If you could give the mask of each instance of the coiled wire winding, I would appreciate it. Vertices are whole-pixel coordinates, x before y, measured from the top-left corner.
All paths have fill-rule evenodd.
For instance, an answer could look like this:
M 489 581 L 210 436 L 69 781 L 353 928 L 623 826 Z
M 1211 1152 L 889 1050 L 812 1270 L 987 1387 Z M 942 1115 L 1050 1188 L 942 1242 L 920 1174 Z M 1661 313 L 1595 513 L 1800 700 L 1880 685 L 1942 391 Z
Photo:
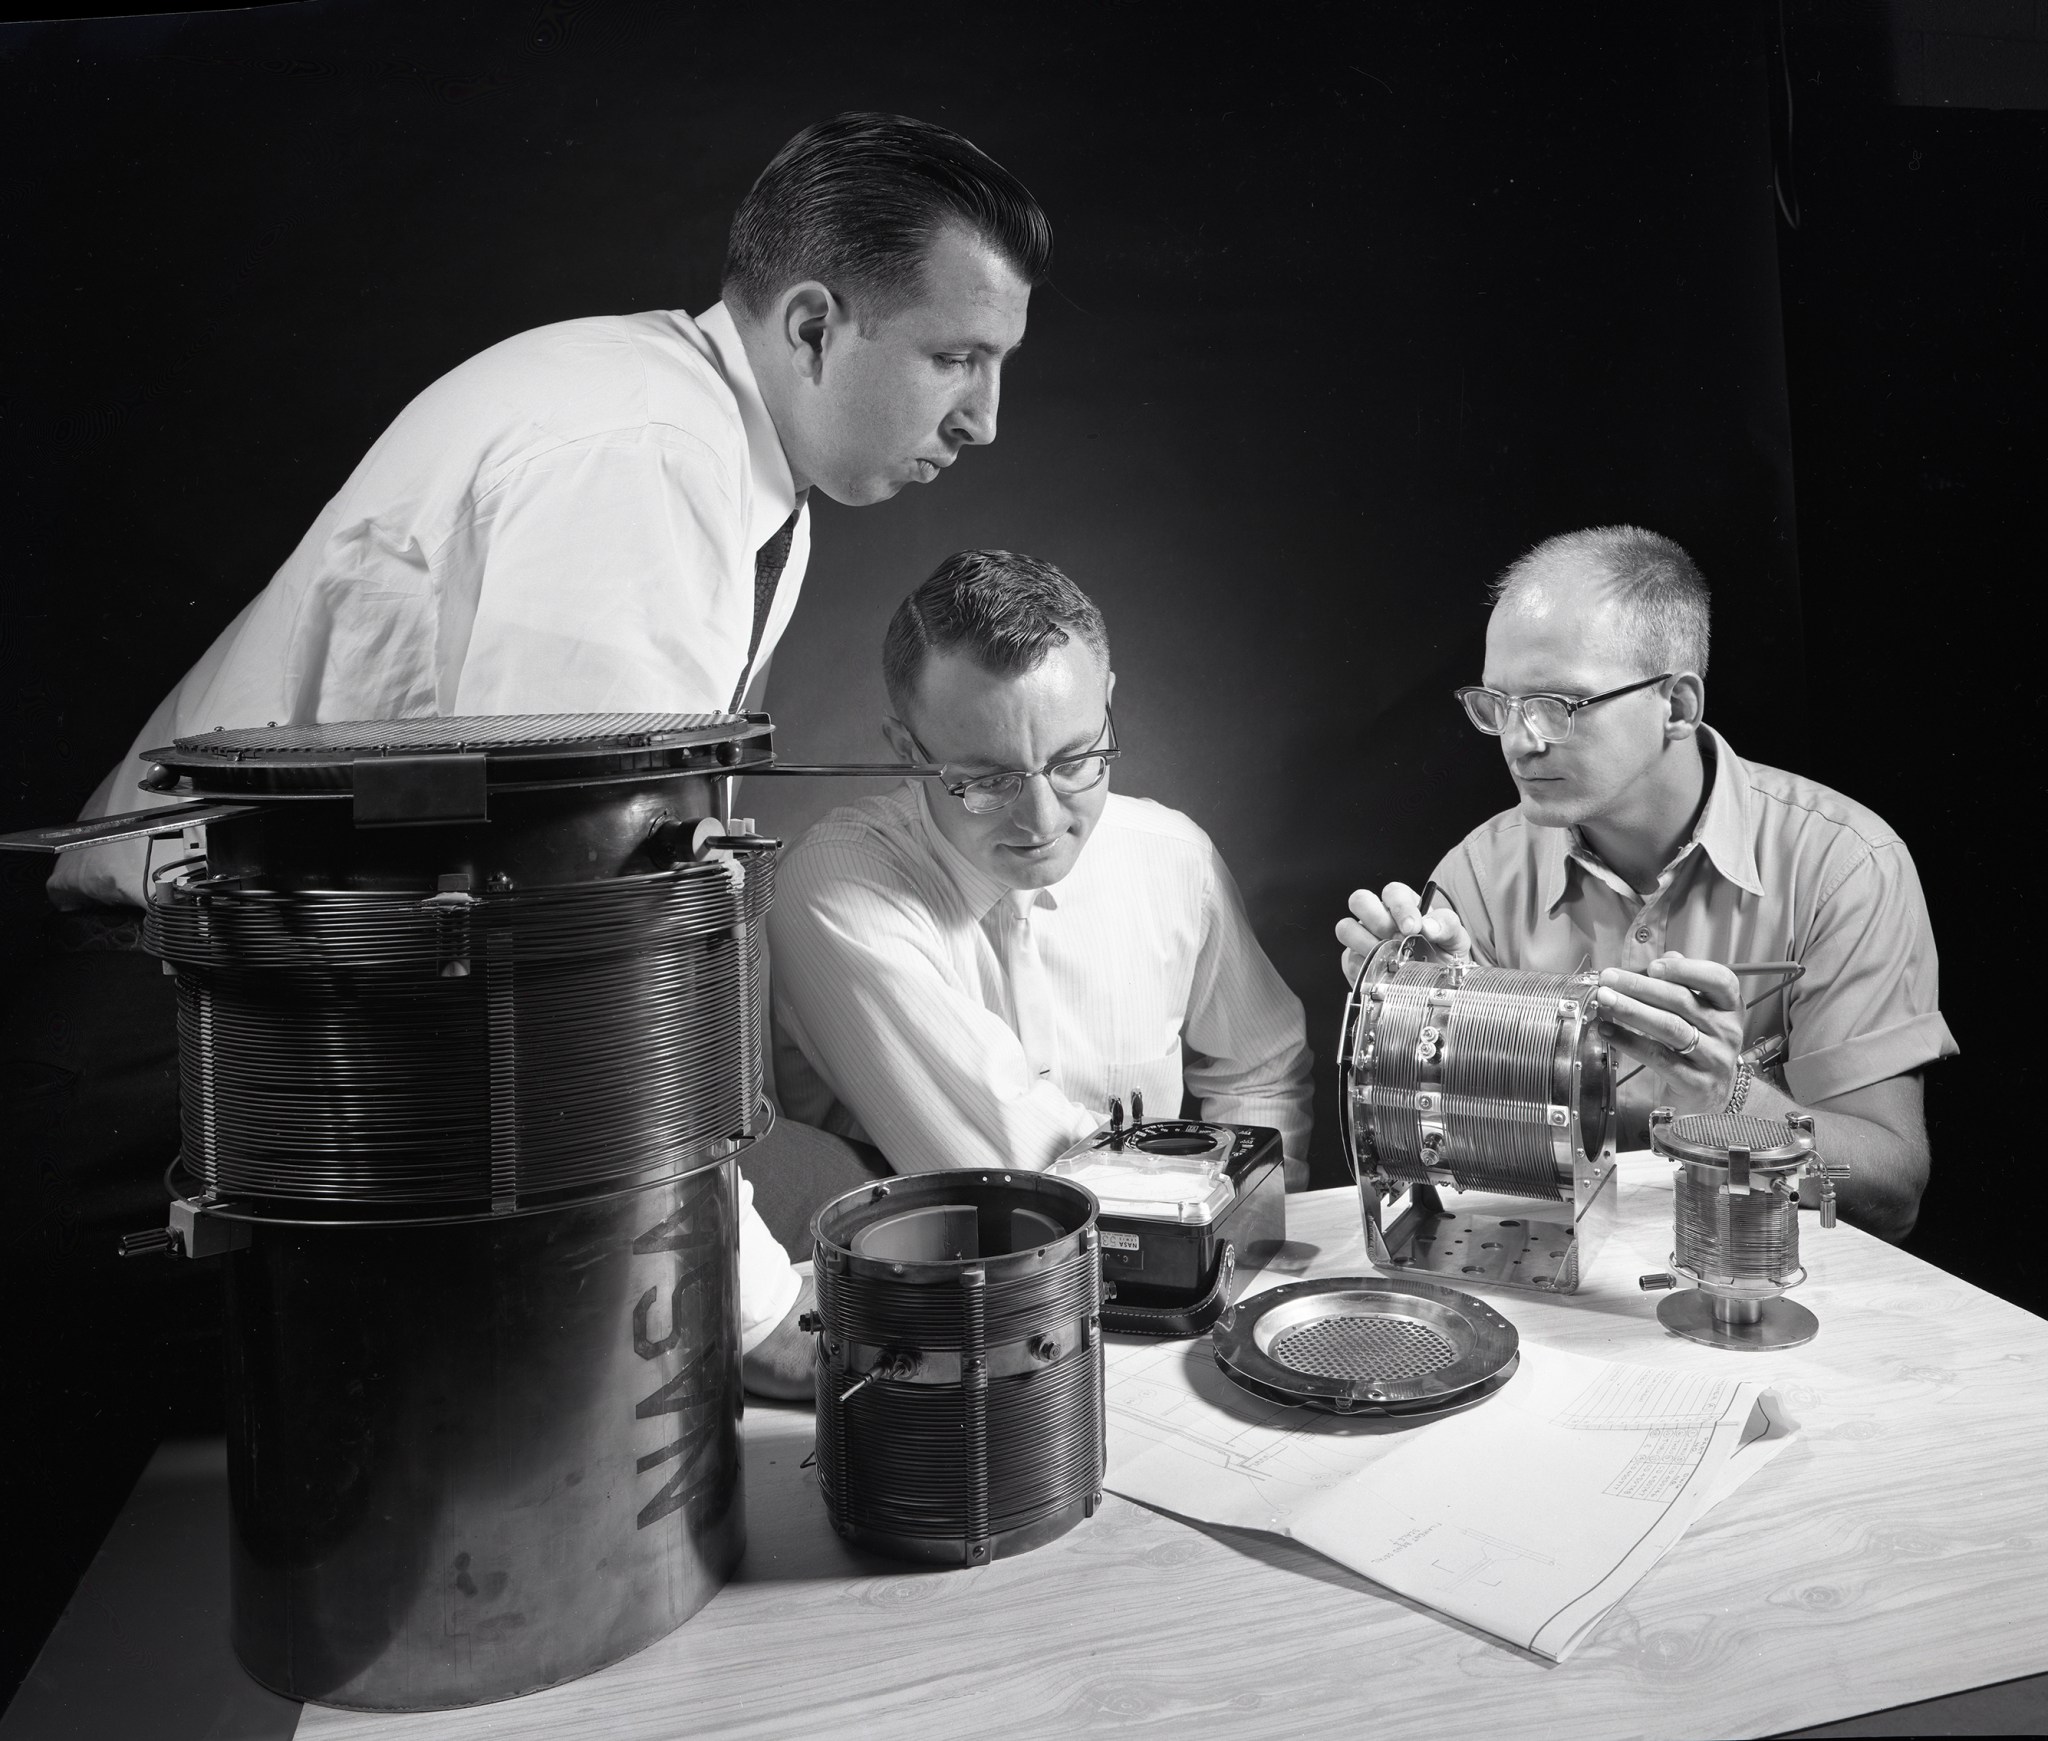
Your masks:
M 1346 1036 L 1349 1107 L 1355 1158 L 1395 1180 L 1418 1184 L 1445 1170 L 1459 1188 L 1565 1201 L 1572 1197 L 1572 1169 L 1560 1161 L 1560 1111 L 1581 1121 L 1577 1135 L 1589 1155 L 1601 1152 L 1611 1115 L 1611 1078 L 1604 1050 L 1591 1045 L 1597 974 L 1558 975 L 1414 958 L 1398 942 L 1378 950 L 1358 981 L 1359 1022 Z
M 817 1317 L 806 1322 L 823 1338 L 817 1370 L 817 1465 L 820 1489 L 835 1528 L 846 1537 L 905 1557 L 971 1565 L 1038 1544 L 1094 1510 L 1100 1494 L 1106 1451 L 1100 1266 L 1092 1196 L 1077 1186 L 1041 1174 L 924 1175 L 850 1193 L 821 1210 L 817 1219 Z M 978 1209 L 978 1233 L 958 1258 L 893 1262 L 864 1255 L 860 1228 L 934 1203 L 944 1210 Z
M 1685 1168 L 1674 1176 L 1674 1247 L 1679 1262 L 1703 1277 L 1718 1281 L 1760 1280 L 1791 1287 L 1801 1279 L 1797 1202 L 1780 1193 L 1765 1190 L 1738 1197 Z
M 1804 1278 L 1800 1264 L 1797 1184 L 1812 1154 L 1810 1135 L 1783 1122 L 1742 1114 L 1693 1114 L 1673 1119 L 1653 1113 L 1652 1144 L 1655 1151 L 1680 1163 L 1674 1174 L 1674 1260 L 1705 1285 L 1747 1285 L 1753 1288 L 1790 1288 Z M 1731 1191 L 1728 1157 L 1738 1150 L 1748 1157 L 1744 1191 Z
M 212 1192 L 238 1203 L 340 1206 L 372 1214 L 417 1208 L 497 1214 L 662 1181 L 726 1156 L 733 1138 L 751 1135 L 761 1068 L 759 1011 L 763 925 L 772 893 L 773 849 L 763 845 L 657 873 L 554 887 L 431 896 L 389 891 L 277 891 L 209 877 L 192 865 L 169 866 L 154 880 L 144 942 L 177 969 L 184 1165 Z

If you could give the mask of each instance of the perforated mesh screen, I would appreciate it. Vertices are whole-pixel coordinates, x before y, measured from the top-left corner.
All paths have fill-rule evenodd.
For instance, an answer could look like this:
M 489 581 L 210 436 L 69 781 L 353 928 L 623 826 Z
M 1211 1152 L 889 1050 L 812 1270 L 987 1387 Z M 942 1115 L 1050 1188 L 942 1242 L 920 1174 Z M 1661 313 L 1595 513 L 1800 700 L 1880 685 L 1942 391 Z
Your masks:
M 175 748 L 186 753 L 258 759 L 269 757 L 343 758 L 363 752 L 455 753 L 480 750 L 546 749 L 572 746 L 593 749 L 641 747 L 643 741 L 672 742 L 697 736 L 720 737 L 746 722 L 739 715 L 717 712 L 692 713 L 618 713 L 436 717 L 239 728 L 177 739 Z
M 1775 1150 L 1800 1141 L 1802 1133 L 1793 1130 L 1783 1121 L 1741 1114 L 1692 1114 L 1679 1117 L 1672 1122 L 1672 1133 L 1679 1141 L 1705 1148 L 1724 1150 L 1740 1147 L 1753 1152 Z
M 1452 1365 L 1459 1357 L 1455 1345 L 1430 1328 L 1409 1318 L 1373 1315 L 1345 1315 L 1318 1319 L 1286 1330 L 1273 1340 L 1269 1353 L 1274 1360 L 1297 1371 L 1318 1376 L 1386 1382 L 1418 1378 Z

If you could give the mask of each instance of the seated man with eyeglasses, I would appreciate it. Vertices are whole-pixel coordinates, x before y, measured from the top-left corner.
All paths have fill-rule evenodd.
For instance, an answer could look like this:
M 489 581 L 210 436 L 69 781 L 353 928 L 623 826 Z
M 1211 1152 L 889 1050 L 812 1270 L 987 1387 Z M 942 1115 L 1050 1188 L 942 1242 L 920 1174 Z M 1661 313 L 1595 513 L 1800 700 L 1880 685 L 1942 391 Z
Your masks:
M 1174 810 L 1108 790 L 1117 748 L 1107 633 L 1098 607 L 1053 565 L 1006 551 L 970 551 L 951 557 L 897 609 L 884 639 L 888 742 L 907 764 L 937 765 L 939 774 L 831 812 L 784 856 L 770 922 L 778 1097 L 790 1116 L 877 1145 L 895 1171 L 1044 1166 L 1104 1121 L 1111 1098 L 1142 1094 L 1151 1116 L 1177 1116 L 1186 1090 L 1209 1120 L 1278 1127 L 1292 1185 L 1305 1184 L 1311 1089 L 1302 1007 L 1259 948 L 1230 875 L 1204 831 Z
M 1514 563 L 1494 586 L 1483 683 L 1456 692 L 1477 729 L 1498 737 L 1521 802 L 1470 833 L 1433 872 L 1444 902 L 1424 914 L 1413 888 L 1355 892 L 1337 932 L 1348 977 L 1381 939 L 1418 933 L 1451 954 L 1539 972 L 1601 968 L 1600 1000 L 1614 1046 L 1646 1066 L 1622 1090 L 1622 1146 L 1643 1145 L 1650 1106 L 1771 1117 L 1813 1112 L 1817 1150 L 1852 1169 L 1840 1192 L 1843 1212 L 1868 1230 L 1898 1240 L 1912 1229 L 1930 1166 L 1919 1071 L 1958 1049 L 1938 1008 L 1936 949 L 1917 874 L 1904 843 L 1870 810 L 1808 779 L 1743 760 L 1703 721 L 1709 590 L 1691 559 L 1673 541 L 1635 527 L 1607 527 L 1553 537 Z M 1730 967 L 1761 962 L 1799 963 L 1803 977 L 1745 983 Z

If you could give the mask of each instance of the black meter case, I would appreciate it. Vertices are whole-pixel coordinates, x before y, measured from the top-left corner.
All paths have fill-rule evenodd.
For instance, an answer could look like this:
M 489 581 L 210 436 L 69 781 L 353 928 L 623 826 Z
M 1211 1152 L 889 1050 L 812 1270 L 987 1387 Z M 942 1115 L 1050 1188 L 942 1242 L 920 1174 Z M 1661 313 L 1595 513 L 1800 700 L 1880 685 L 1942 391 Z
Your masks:
M 1086 1186 L 1096 1197 L 1104 1279 L 1111 1287 L 1101 1313 L 1106 1330 L 1167 1337 L 1191 1337 L 1206 1332 L 1229 1303 L 1235 1270 L 1262 1265 L 1285 1241 L 1285 1195 L 1280 1134 L 1272 1128 L 1174 1120 L 1102 1128 L 1067 1151 L 1048 1171 Z

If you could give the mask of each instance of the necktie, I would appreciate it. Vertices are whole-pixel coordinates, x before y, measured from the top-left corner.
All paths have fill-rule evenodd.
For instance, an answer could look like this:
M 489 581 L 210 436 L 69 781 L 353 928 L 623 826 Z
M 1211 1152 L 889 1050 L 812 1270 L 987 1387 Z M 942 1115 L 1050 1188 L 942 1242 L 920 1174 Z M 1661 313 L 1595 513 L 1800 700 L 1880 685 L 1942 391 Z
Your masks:
M 1046 972 L 1040 956 L 1032 917 L 1039 894 L 1034 890 L 1011 891 L 1005 900 L 1004 963 L 1009 986 L 1013 1025 L 1025 1052 L 1030 1069 L 1039 1077 L 1049 1076 L 1058 1064 L 1058 1040 L 1055 1004 Z
M 797 492 L 795 507 L 776 532 L 757 552 L 755 573 L 753 618 L 747 657 L 729 708 L 734 714 L 740 711 L 753 674 L 755 661 L 780 578 L 787 564 L 796 524 L 807 497 L 807 489 Z

